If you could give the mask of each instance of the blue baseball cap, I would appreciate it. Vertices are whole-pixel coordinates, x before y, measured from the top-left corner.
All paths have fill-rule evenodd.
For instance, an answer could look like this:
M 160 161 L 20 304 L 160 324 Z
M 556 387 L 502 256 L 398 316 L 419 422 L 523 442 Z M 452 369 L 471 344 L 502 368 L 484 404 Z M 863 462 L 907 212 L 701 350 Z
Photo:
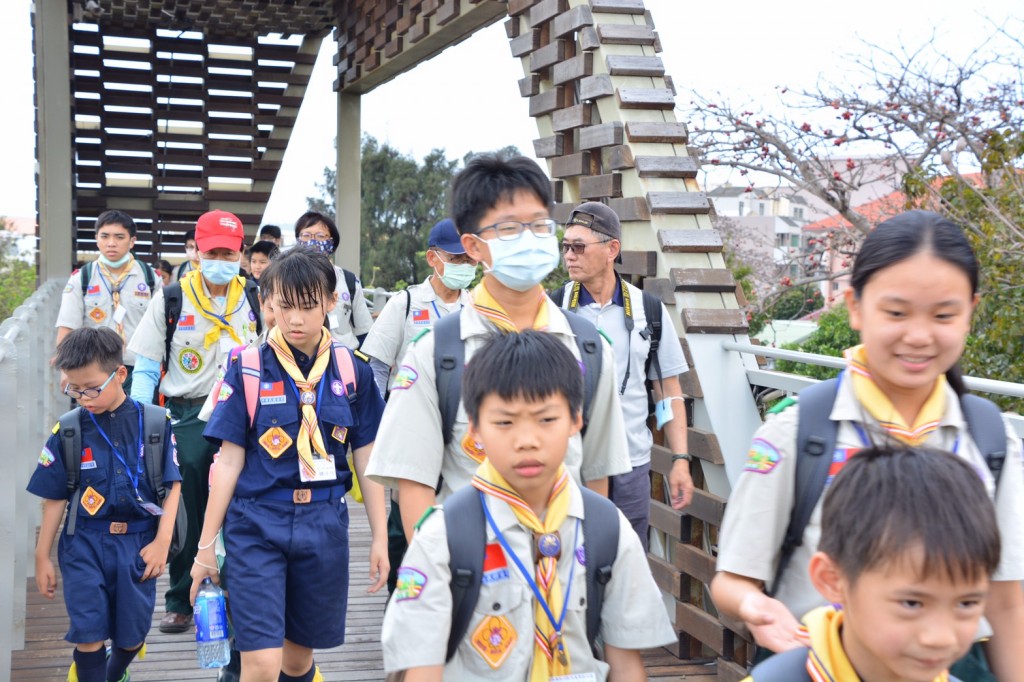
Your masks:
M 448 253 L 455 254 L 464 254 L 465 250 L 461 242 L 460 237 L 454 223 L 451 219 L 445 219 L 435 224 L 430 232 L 428 242 L 428 248 L 437 248 Z

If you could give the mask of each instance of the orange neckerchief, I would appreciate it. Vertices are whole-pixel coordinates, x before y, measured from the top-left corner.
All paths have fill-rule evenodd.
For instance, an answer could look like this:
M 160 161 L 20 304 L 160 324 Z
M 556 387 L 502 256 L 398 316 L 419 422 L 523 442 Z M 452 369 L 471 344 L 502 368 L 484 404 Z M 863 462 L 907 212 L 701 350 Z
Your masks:
M 908 424 L 889 398 L 876 384 L 868 370 L 866 352 L 862 344 L 844 351 L 855 396 L 859 402 L 887 433 L 903 443 L 913 446 L 921 445 L 937 428 L 944 412 L 946 397 L 946 379 L 944 375 L 939 376 L 931 393 L 921 409 L 912 425 Z
M 504 332 L 516 332 L 520 331 L 513 322 L 503 307 L 494 298 L 486 287 L 486 280 L 484 280 L 472 291 L 473 305 L 476 311 L 494 324 Z M 538 286 L 538 293 L 539 305 L 536 317 L 533 324 L 533 328 L 539 330 L 546 330 L 549 324 L 549 317 L 543 289 Z

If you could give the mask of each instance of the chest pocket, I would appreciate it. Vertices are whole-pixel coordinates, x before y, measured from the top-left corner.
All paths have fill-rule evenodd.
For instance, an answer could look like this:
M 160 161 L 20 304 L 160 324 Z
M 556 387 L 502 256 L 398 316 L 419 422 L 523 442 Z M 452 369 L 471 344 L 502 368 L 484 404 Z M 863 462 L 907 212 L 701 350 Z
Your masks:
M 531 655 L 533 648 L 533 633 L 532 596 L 528 587 L 513 574 L 509 578 L 481 585 L 480 593 L 462 650 L 467 670 L 479 676 L 493 676 L 499 668 L 514 669 L 517 665 L 513 658 Z M 517 570 L 510 563 L 509 572 Z
M 80 468 L 80 482 L 79 486 L 82 490 L 90 486 L 105 495 L 113 483 L 110 479 L 110 464 L 109 457 L 105 463 L 102 457 L 96 457 L 92 448 L 83 448 L 82 464 Z
M 340 398 L 338 403 L 331 400 L 325 395 L 324 404 L 318 413 L 318 418 L 328 451 L 335 455 L 343 455 L 347 452 L 352 435 L 352 428 L 357 425 L 354 416 L 349 407 L 344 397 Z M 325 394 L 331 391 L 327 387 Z
M 276 460 L 286 453 L 294 456 L 295 450 L 294 439 L 298 433 L 300 417 L 297 405 L 293 402 L 279 404 L 259 404 L 257 408 L 255 436 L 260 453 Z

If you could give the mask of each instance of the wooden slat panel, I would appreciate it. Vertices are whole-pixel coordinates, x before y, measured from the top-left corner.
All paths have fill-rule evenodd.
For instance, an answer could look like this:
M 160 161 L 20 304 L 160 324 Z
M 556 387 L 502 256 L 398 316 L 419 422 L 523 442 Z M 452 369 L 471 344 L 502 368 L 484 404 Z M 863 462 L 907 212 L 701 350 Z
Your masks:
M 556 132 L 561 132 L 589 125 L 591 124 L 592 106 L 590 103 L 583 103 L 555 111 L 552 115 L 552 129 Z
M 600 41 L 605 44 L 654 45 L 656 40 L 656 32 L 648 26 L 644 25 L 614 24 L 597 24 L 596 29 Z
M 580 48 L 585 51 L 597 49 L 601 46 L 601 41 L 594 26 L 587 26 L 580 29 L 578 35 L 578 40 Z
M 660 299 L 666 306 L 675 305 L 674 288 L 671 282 L 666 278 L 649 277 L 644 280 L 643 285 L 644 291 L 649 293 Z
M 688 131 L 685 123 L 673 122 L 634 122 L 625 122 L 626 135 L 630 142 L 643 142 L 684 144 L 688 143 Z
M 723 248 L 721 236 L 716 230 L 694 229 L 670 229 L 666 230 L 659 230 L 658 237 L 662 251 L 669 253 L 720 253 Z
M 696 178 L 698 170 L 696 160 L 688 156 L 637 156 L 636 161 L 636 167 L 640 177 Z
M 732 274 L 728 269 L 714 268 L 671 268 L 670 277 L 676 291 L 705 292 L 733 292 L 736 287 L 736 282 Z
M 707 553 L 696 547 L 683 543 L 675 543 L 673 551 L 673 565 L 687 575 L 692 577 L 707 585 L 711 582 L 716 572 L 715 559 Z
M 622 196 L 622 175 L 617 173 L 599 175 L 580 178 L 579 193 L 581 199 L 601 199 Z
M 612 199 L 607 203 L 618 215 L 621 222 L 638 221 L 649 221 L 651 216 L 646 200 L 640 197 L 629 197 L 620 199 Z
M 717 672 L 717 682 L 740 682 L 748 678 L 749 674 L 745 666 L 726 660 L 723 658 L 718 658 L 716 662 Z
M 521 97 L 529 97 L 539 94 L 540 77 L 534 73 L 523 78 L 518 81 L 520 93 Z
M 612 95 L 616 92 L 610 76 L 603 74 L 584 78 L 580 81 L 579 98 L 582 102 Z
M 649 192 L 647 197 L 652 213 L 661 214 L 701 215 L 709 213 L 711 209 L 706 193 L 702 192 Z
M 562 86 L 558 86 L 550 90 L 534 96 L 529 99 L 529 115 L 535 117 L 554 112 L 558 110 L 563 96 L 563 91 Z
M 529 12 L 529 21 L 531 26 L 535 28 L 551 20 L 561 13 L 568 9 L 568 0 L 543 0 L 533 6 Z
M 683 586 L 684 576 L 672 564 L 652 555 L 648 555 L 648 564 L 651 570 L 651 573 L 656 583 L 661 590 L 671 595 L 677 600 L 683 598 L 685 593 Z
M 635 162 L 631 148 L 627 145 L 618 145 L 612 147 L 607 150 L 607 158 L 605 161 L 605 167 L 609 170 L 621 170 L 635 167 Z
M 579 139 L 579 145 L 580 149 L 592 149 L 605 146 L 620 145 L 623 143 L 623 126 L 621 122 L 615 121 L 587 127 L 580 130 Z
M 649 520 L 651 527 L 655 528 L 666 533 L 677 541 L 688 538 L 689 530 L 689 515 L 683 512 L 674 510 L 670 506 L 655 500 L 651 500 Z
M 657 273 L 657 253 L 653 251 L 622 251 L 620 253 L 622 262 L 616 265 L 617 272 L 624 275 L 646 277 L 654 277 Z
M 552 71 L 552 82 L 557 85 L 580 79 L 591 75 L 593 71 L 593 52 L 585 52 L 581 54 L 569 59 L 555 65 Z
M 675 106 L 675 97 L 671 90 L 660 88 L 618 88 L 617 93 L 619 105 L 621 109 L 641 109 L 672 110 Z
M 559 62 L 563 61 L 566 57 L 567 40 L 557 39 L 550 43 L 539 48 L 530 55 L 530 70 L 535 73 L 548 68 Z
M 565 178 L 590 174 L 590 152 L 583 151 L 578 153 L 557 157 L 551 159 L 551 175 L 556 178 Z
M 580 5 L 554 18 L 551 24 L 550 31 L 552 36 L 556 38 L 562 38 L 586 26 L 590 26 L 594 23 L 590 7 L 586 5 Z
M 633 76 L 662 77 L 665 73 L 664 63 L 660 57 L 655 56 L 610 55 L 606 56 L 606 63 L 609 74 L 616 76 Z
M 737 309 L 684 309 L 682 317 L 687 333 L 707 333 L 736 334 L 747 333 L 748 323 L 745 314 Z
M 725 649 L 725 628 L 717 619 L 701 609 L 690 604 L 676 601 L 675 629 L 695 638 L 709 647 L 718 654 L 722 654 Z
M 643 0 L 590 0 L 590 4 L 594 12 L 624 14 L 643 15 L 645 11 Z
M 541 31 L 532 29 L 510 40 L 510 48 L 513 56 L 519 58 L 523 57 L 538 49 L 541 45 Z
M 564 141 L 564 137 L 561 133 L 555 135 L 538 139 L 533 141 L 535 154 L 539 158 L 549 158 L 563 155 Z
M 538 3 L 541 0 L 509 0 L 508 5 L 508 14 L 514 17 L 525 12 Z

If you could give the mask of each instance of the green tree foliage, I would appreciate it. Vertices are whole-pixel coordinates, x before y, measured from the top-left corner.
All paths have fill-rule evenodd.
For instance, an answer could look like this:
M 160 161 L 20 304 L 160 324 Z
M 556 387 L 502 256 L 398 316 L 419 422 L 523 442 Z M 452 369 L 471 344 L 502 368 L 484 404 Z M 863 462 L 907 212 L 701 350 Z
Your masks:
M 813 284 L 808 284 L 800 286 L 795 286 L 785 290 L 774 303 L 768 312 L 771 319 L 784 320 L 797 320 L 821 308 L 824 303 L 819 287 Z
M 13 235 L 7 234 L 0 234 L 0 321 L 6 319 L 12 315 L 15 309 L 23 303 L 25 299 L 35 291 L 37 284 L 37 274 L 35 266 L 19 258 L 12 251 L 14 243 Z M 6 225 L 6 218 L 0 217 L 0 225 Z
M 836 357 L 841 357 L 844 350 L 859 344 L 859 334 L 850 328 L 848 311 L 844 305 L 839 305 L 820 316 L 818 327 L 805 342 L 786 344 L 783 348 L 789 350 L 797 350 L 805 352 Z M 837 369 L 782 360 L 778 360 L 775 367 L 778 371 L 793 373 L 818 379 L 826 379 L 838 375 Z

